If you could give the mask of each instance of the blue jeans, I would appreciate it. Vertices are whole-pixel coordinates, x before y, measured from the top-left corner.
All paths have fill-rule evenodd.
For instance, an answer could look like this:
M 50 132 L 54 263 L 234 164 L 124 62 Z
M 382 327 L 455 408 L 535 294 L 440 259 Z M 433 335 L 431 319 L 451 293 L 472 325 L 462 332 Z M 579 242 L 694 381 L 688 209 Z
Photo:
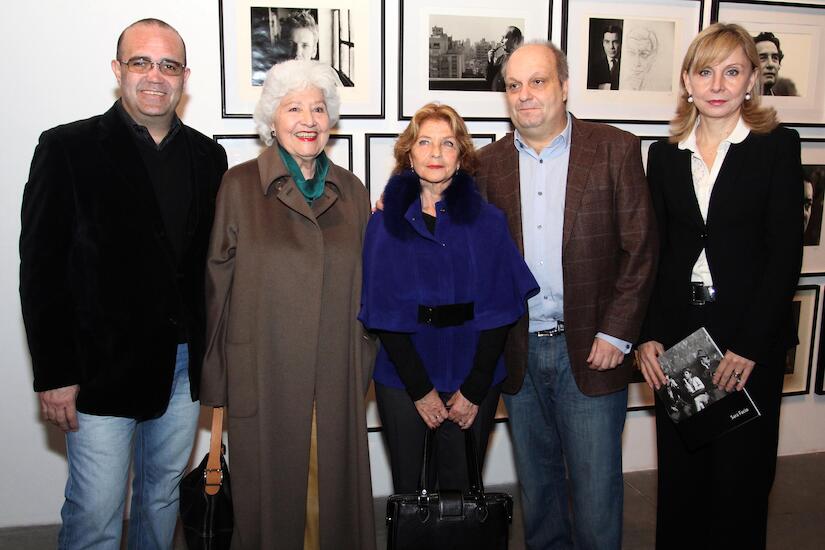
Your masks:
M 516 466 L 521 488 L 526 548 L 530 550 L 564 549 L 568 548 L 610 550 L 621 548 L 623 513 L 623 489 L 621 439 L 626 413 L 627 390 L 596 397 L 586 396 L 579 390 L 572 373 L 564 335 L 540 338 L 531 333 L 529 337 L 528 366 L 520 393 L 504 396 L 509 416 Z M 573 509 L 573 530 L 568 509 L 568 477 Z
M 119 550 L 129 468 L 134 453 L 134 478 L 132 490 L 131 515 L 128 532 L 128 549 L 171 549 L 179 506 L 179 484 L 187 466 L 194 440 L 199 412 L 199 402 L 191 400 L 188 373 L 188 348 L 186 344 L 179 344 L 171 396 L 167 410 L 161 417 L 141 422 L 128 418 L 78 413 L 79 430 L 66 435 L 69 473 L 65 491 L 65 500 L 61 513 L 63 523 L 58 540 L 59 550 L 93 549 L 98 550 Z

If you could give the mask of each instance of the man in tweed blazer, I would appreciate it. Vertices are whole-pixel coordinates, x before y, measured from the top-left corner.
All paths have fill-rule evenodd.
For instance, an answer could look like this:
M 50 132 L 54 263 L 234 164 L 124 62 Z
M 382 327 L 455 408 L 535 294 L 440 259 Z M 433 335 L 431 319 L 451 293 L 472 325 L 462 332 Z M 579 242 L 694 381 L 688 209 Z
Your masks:
M 522 490 L 526 544 L 529 549 L 575 548 L 619 549 L 621 545 L 623 487 L 621 461 L 621 439 L 627 403 L 627 386 L 631 373 L 631 345 L 637 338 L 653 281 L 658 247 L 651 204 L 642 165 L 638 137 L 607 125 L 579 121 L 567 113 L 568 71 L 564 54 L 550 43 L 532 43 L 515 50 L 505 67 L 506 100 L 516 131 L 482 149 L 478 183 L 488 200 L 506 213 L 512 234 L 542 288 L 528 303 L 530 312 L 511 330 L 505 354 L 508 376 L 502 388 L 510 418 L 517 470 Z M 575 528 L 571 530 L 566 474 L 569 478 Z

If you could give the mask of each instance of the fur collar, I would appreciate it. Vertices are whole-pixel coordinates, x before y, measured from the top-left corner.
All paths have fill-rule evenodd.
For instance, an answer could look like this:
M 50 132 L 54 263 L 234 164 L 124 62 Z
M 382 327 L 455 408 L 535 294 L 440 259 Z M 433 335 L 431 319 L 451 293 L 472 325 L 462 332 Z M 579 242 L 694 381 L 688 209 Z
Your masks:
M 384 223 L 389 232 L 397 237 L 403 236 L 409 227 L 405 215 L 409 207 L 420 195 L 420 184 L 418 176 L 410 168 L 399 174 L 392 176 L 385 187 L 383 199 L 384 205 Z M 473 222 L 480 212 L 483 201 L 477 189 L 474 178 L 460 169 L 453 177 L 452 184 L 445 190 L 443 200 L 452 221 L 459 224 L 468 224 Z

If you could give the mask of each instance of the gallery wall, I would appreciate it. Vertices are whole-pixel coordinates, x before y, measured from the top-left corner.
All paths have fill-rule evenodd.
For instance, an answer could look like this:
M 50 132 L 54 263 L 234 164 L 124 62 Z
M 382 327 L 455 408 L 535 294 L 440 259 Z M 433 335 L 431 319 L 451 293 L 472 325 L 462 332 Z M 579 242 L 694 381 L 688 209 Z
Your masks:
M 99 114 L 115 101 L 116 83 L 109 67 L 118 34 L 127 24 L 144 17 L 159 17 L 178 29 L 186 41 L 191 72 L 187 95 L 179 110 L 184 122 L 211 136 L 218 136 L 236 161 L 252 157 L 260 147 L 252 139 L 234 138 L 255 133 L 250 118 L 223 118 L 219 0 L 196 0 L 121 2 L 43 0 L 5 3 L 0 28 L 4 82 L 0 94 L 5 131 L 0 138 L 0 344 L 3 382 L 0 386 L 0 473 L 0 527 L 57 523 L 67 471 L 62 433 L 40 421 L 20 312 L 18 289 L 20 204 L 32 154 L 40 132 L 55 125 Z M 510 3 L 518 9 L 499 1 L 454 1 L 448 10 L 435 1 L 407 2 L 403 31 L 399 0 L 385 0 L 383 17 L 367 13 L 367 29 L 354 37 L 370 44 L 369 51 L 356 50 L 357 73 L 370 89 L 350 91 L 347 104 L 356 117 L 341 119 L 331 151 L 337 163 L 349 165 L 377 197 L 388 171 L 392 137 L 407 125 L 398 114 L 408 114 L 430 98 L 452 103 L 471 119 L 469 126 L 480 145 L 502 136 L 510 129 L 507 120 L 482 120 L 504 116 L 504 100 L 500 93 L 428 89 L 426 76 L 415 71 L 426 64 L 426 44 L 416 45 L 417 29 L 430 13 L 467 16 L 466 6 L 475 6 L 470 16 L 515 17 L 526 10 L 541 16 L 528 17 L 528 28 L 546 28 L 552 18 L 551 36 L 559 44 L 564 37 L 571 56 L 571 112 L 584 118 L 625 120 L 615 124 L 645 138 L 643 145 L 668 132 L 666 124 L 637 121 L 667 120 L 671 108 L 657 96 L 594 95 L 585 89 L 587 17 L 622 17 L 616 5 L 632 13 L 655 12 L 657 20 L 679 20 L 683 34 L 674 33 L 673 48 L 690 40 L 688 24 L 710 22 L 712 3 L 689 0 L 638 0 L 634 2 L 553 1 Z M 822 246 L 806 247 L 806 275 L 801 281 L 800 333 L 804 342 L 796 353 L 794 374 L 789 378 L 790 395 L 783 399 L 780 455 L 825 450 L 825 397 L 814 393 L 825 274 L 825 239 Z M 820 119 L 825 103 L 818 87 L 825 80 L 820 68 L 809 75 L 814 88 L 803 100 L 782 105 L 806 141 L 803 157 L 806 164 L 825 164 L 825 130 Z M 626 471 L 655 468 L 655 441 L 652 415 L 648 409 L 629 411 L 624 436 L 624 467 Z M 506 423 L 501 422 L 494 432 L 484 478 L 488 485 L 515 481 Z M 375 494 L 389 494 L 390 484 L 385 451 L 378 431 L 369 434 Z M 334 5 L 381 4 L 380 0 L 290 1 L 271 0 L 245 4 L 326 7 Z M 633 388 L 632 403 L 644 408 L 649 399 L 638 385 Z M 205 427 L 200 434 L 193 455 L 202 456 L 208 442 Z M 825 53 L 821 35 L 811 56 L 817 62 Z M 370 406 L 370 425 L 378 427 L 377 415 Z M 399 43 L 403 35 L 405 56 L 399 58 Z M 794 24 L 785 20 L 783 29 L 790 33 Z M 234 63 L 242 63 L 243 55 L 235 52 Z M 805 3 L 825 7 L 825 1 Z

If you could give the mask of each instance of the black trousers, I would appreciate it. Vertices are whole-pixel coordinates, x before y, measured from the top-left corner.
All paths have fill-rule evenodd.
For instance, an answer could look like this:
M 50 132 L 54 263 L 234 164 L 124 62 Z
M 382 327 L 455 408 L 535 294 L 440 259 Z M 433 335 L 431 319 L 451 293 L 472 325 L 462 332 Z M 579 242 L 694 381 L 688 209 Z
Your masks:
M 692 453 L 687 450 L 661 402 L 656 399 L 656 417 L 658 460 L 658 491 L 656 548 L 660 550 L 696 549 L 757 550 L 765 548 L 769 493 L 775 478 L 780 406 L 784 369 L 784 353 L 778 353 L 770 365 L 755 365 L 746 386 L 762 416 L 740 427 Z
M 412 400 L 405 390 L 386 386 L 375 383 L 376 399 L 383 428 L 383 434 L 388 447 L 395 494 L 417 492 L 423 460 L 423 443 L 428 428 L 418 413 Z M 466 465 L 465 446 L 465 437 L 458 425 L 447 419 L 436 432 L 436 442 L 433 462 L 438 466 L 430 470 L 429 487 L 447 490 L 461 490 L 469 488 L 469 479 Z M 481 404 L 473 424 L 470 428 L 474 435 L 479 468 L 483 470 L 483 462 L 500 394 L 499 386 L 493 386 Z M 442 392 L 441 398 L 446 402 L 452 394 Z

